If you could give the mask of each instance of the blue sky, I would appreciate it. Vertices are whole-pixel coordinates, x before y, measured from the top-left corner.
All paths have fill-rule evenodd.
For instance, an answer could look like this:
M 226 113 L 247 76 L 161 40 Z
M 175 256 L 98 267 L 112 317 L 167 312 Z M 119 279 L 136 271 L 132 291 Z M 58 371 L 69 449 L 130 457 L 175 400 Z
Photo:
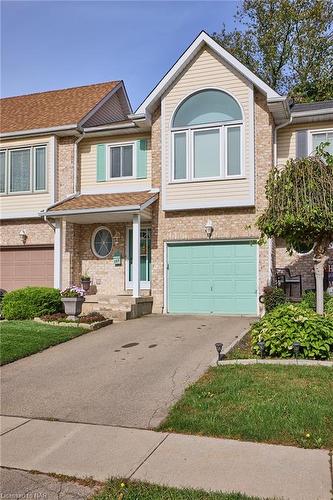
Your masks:
M 237 5 L 236 1 L 63 1 L 1 1 L 1 93 L 2 97 L 113 80 L 124 79 L 134 110 L 202 29 L 210 33 L 219 30 L 224 21 L 230 29 L 233 25 L 233 17 Z

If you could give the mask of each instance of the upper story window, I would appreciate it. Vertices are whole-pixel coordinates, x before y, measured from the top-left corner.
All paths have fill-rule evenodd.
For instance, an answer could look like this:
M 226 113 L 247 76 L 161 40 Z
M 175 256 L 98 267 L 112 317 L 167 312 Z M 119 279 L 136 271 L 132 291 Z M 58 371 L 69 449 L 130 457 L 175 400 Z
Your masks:
M 109 176 L 112 180 L 114 178 L 127 177 L 133 177 L 134 153 L 134 149 L 133 144 L 120 144 L 118 145 L 113 145 L 109 146 Z
M 242 139 L 243 117 L 241 108 L 234 98 L 225 92 L 218 90 L 208 89 L 196 93 L 188 98 L 179 106 L 174 115 L 172 123 L 172 178 L 173 182 L 218 179 L 234 177 L 240 177 L 242 173 Z
M 41 192 L 46 191 L 47 180 L 46 179 L 47 174 L 46 167 L 46 145 L 39 145 L 32 147 L 9 149 L 4 149 L 0 151 L 0 193 L 5 194 L 13 194 Z
M 333 155 L 333 130 L 329 130 L 327 131 L 313 132 L 311 133 L 312 137 L 311 151 L 315 151 L 316 147 L 317 147 L 322 143 L 329 143 L 329 145 L 326 149 L 329 153 Z

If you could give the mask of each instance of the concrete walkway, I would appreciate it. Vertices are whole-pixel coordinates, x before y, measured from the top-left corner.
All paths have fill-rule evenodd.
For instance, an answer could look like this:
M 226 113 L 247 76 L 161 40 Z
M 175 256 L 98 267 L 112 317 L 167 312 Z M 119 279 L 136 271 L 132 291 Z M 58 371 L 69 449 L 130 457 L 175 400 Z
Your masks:
M 195 436 L 162 433 L 146 430 L 99 425 L 37 420 L 9 417 L 1 417 L 1 465 L 5 467 L 75 476 L 79 478 L 90 476 L 102 482 L 111 477 L 122 477 L 179 487 L 201 488 L 208 490 L 236 491 L 251 495 L 268 498 L 283 498 L 293 500 L 331 500 L 332 476 L 329 452 L 325 450 L 308 450 L 286 446 L 261 444 Z

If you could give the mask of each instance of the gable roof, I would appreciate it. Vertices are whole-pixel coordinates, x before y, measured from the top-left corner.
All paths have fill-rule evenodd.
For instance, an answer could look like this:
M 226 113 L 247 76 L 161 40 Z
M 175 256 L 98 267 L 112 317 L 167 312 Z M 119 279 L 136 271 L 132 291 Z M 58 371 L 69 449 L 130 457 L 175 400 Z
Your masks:
M 144 114 L 152 108 L 165 91 L 178 76 L 193 58 L 201 49 L 205 44 L 213 50 L 219 56 L 233 67 L 246 78 L 250 81 L 270 99 L 281 98 L 281 96 L 233 56 L 214 40 L 203 30 L 161 80 L 134 113 L 138 115 Z
M 112 81 L 103 83 L 37 93 L 1 99 L 1 109 L 0 132 L 4 133 L 61 127 L 66 128 L 76 127 L 85 118 L 91 115 L 92 111 L 102 102 L 103 102 L 124 84 L 119 81 Z

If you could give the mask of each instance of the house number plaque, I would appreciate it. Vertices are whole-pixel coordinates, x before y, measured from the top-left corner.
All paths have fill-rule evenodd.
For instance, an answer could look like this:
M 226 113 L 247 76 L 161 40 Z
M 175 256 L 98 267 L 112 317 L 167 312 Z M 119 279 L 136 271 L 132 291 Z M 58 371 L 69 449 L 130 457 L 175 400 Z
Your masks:
M 116 266 L 120 266 L 121 264 L 122 257 L 120 252 L 118 251 L 116 251 L 113 256 L 113 264 Z

